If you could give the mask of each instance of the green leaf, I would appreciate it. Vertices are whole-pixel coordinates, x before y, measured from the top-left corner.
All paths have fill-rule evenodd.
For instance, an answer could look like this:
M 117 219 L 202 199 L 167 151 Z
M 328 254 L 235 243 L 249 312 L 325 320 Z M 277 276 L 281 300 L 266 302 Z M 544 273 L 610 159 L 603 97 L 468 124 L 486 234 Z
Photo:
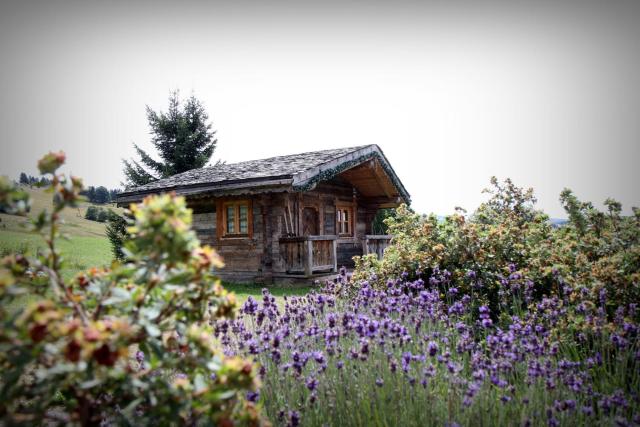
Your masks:
M 136 408 L 143 400 L 143 398 L 138 398 L 127 405 L 121 412 L 122 416 L 127 420 L 133 418 L 133 413 Z
M 207 389 L 208 387 L 207 383 L 203 375 L 198 373 L 195 377 L 194 381 L 195 391 L 198 393 L 203 391 Z
M 102 380 L 97 378 L 95 379 L 83 382 L 80 384 L 80 388 L 83 389 L 89 389 L 94 387 L 102 383 Z
M 126 302 L 131 300 L 131 296 L 129 292 L 122 288 L 117 287 L 112 289 L 112 296 L 102 303 L 106 306 Z
M 141 311 L 142 316 L 147 319 L 149 320 L 153 320 L 157 318 L 158 317 L 160 313 L 160 309 L 157 307 L 150 307 L 146 308 L 143 308 Z
M 151 323 L 147 323 L 144 325 L 147 332 L 151 337 L 157 337 L 161 335 L 161 332 L 159 328 L 155 325 Z

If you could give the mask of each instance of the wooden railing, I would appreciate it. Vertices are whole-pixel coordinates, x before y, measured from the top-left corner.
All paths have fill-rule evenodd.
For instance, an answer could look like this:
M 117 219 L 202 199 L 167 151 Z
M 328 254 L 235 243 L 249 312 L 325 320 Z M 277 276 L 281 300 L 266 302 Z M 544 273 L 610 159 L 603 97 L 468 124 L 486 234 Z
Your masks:
M 316 272 L 330 271 L 337 272 L 337 236 L 333 235 L 318 236 L 280 237 L 279 242 L 280 247 L 279 251 L 284 260 L 287 273 L 294 274 L 303 274 L 307 277 L 311 276 Z
M 376 254 L 379 260 L 383 257 L 384 250 L 388 247 L 393 236 L 391 235 L 366 235 L 363 246 L 363 254 Z

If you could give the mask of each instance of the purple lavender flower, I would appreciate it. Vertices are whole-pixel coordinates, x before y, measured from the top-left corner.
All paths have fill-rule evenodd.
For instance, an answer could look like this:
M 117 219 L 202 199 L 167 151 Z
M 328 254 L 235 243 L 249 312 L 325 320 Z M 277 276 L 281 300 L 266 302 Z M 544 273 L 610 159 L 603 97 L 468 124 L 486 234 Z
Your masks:
M 299 412 L 294 410 L 289 412 L 289 417 L 288 423 L 287 425 L 291 427 L 295 427 L 299 426 L 300 422 L 300 416 Z
M 252 315 L 256 313 L 258 309 L 258 303 L 254 299 L 252 296 L 249 296 L 245 303 L 243 305 L 241 309 L 243 313 L 250 315 Z
M 306 382 L 305 384 L 308 390 L 313 391 L 317 388 L 318 383 L 317 379 L 313 377 L 309 377 Z
M 429 341 L 427 344 L 427 350 L 430 356 L 435 356 L 438 352 L 438 344 L 434 341 Z

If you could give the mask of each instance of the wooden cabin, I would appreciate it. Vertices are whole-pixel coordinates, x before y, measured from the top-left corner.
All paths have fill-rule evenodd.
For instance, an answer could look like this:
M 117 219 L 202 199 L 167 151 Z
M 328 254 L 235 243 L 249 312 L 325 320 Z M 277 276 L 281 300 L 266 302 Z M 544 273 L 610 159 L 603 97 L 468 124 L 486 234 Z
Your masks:
M 376 144 L 356 147 L 325 150 L 229 164 L 222 164 L 189 171 L 120 193 L 117 201 L 120 206 L 138 201 L 150 194 L 173 192 L 185 196 L 188 204 L 193 210 L 193 226 L 201 241 L 217 249 L 224 259 L 226 267 L 218 273 L 224 280 L 267 284 L 277 282 L 317 279 L 337 271 L 340 266 L 353 267 L 352 257 L 370 252 L 381 253 L 391 237 L 372 235 L 372 222 L 378 210 L 410 203 L 410 197 L 380 148 Z

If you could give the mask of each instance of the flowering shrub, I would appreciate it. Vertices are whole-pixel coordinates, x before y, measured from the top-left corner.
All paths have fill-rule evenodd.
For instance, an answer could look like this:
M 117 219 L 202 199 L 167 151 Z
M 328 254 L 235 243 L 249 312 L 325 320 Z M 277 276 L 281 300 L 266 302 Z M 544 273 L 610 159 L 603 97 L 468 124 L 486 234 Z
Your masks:
M 502 185 L 493 177 L 490 199 L 468 218 L 459 213 L 447 217 L 441 222 L 435 216 L 421 217 L 402 205 L 397 211 L 397 215 L 386 220 L 390 233 L 395 236 L 381 261 L 370 255 L 356 259 L 355 282 L 367 280 L 378 289 L 384 289 L 387 277 L 397 277 L 404 273 L 413 279 L 420 278 L 432 284 L 438 284 L 442 293 L 454 288 L 463 293 L 475 292 L 477 304 L 487 304 L 495 314 L 500 312 L 498 304 L 507 281 L 517 280 L 528 290 L 531 301 L 540 301 L 542 297 L 563 296 L 564 292 L 559 280 L 574 287 L 585 286 L 591 303 L 595 304 L 603 297 L 606 301 L 604 308 L 611 321 L 618 306 L 640 301 L 640 211 L 634 208 L 634 217 L 622 217 L 620 204 L 611 200 L 607 201 L 608 213 L 599 212 L 590 203 L 580 203 L 568 189 L 562 193 L 561 200 L 569 216 L 569 223 L 557 228 L 552 226 L 547 215 L 534 208 L 536 200 L 531 189 L 525 190 L 518 188 L 508 179 Z
M 361 281 L 354 296 L 348 299 L 339 292 L 352 288 L 329 283 L 323 290 L 301 297 L 288 298 L 281 308 L 265 288 L 261 302 L 249 298 L 237 319 L 216 321 L 215 335 L 227 348 L 226 353 L 255 358 L 262 366 L 263 386 L 259 394 L 252 394 L 249 398 L 263 403 L 268 416 L 284 425 L 492 425 L 629 425 L 640 422 L 640 345 L 635 303 L 620 307 L 615 319 L 607 328 L 599 327 L 582 332 L 568 332 L 563 327 L 572 316 L 584 316 L 594 325 L 603 326 L 607 320 L 601 305 L 593 307 L 583 301 L 555 296 L 542 298 L 525 309 L 517 302 L 527 291 L 516 278 L 508 279 L 498 305 L 502 310 L 517 313 L 497 323 L 491 319 L 495 313 L 486 305 L 474 306 L 474 294 L 458 290 L 442 295 L 439 286 L 419 279 L 411 280 L 405 275 L 404 279 L 389 280 L 381 290 Z
M 50 191 L 53 195 L 53 212 L 41 212 L 33 222 L 34 229 L 43 235 L 48 246 L 46 253 L 34 259 L 15 254 L 2 259 L 0 266 L 0 365 L 3 371 L 0 386 L 0 417 L 6 425 L 43 423 L 92 425 L 98 423 L 144 425 L 160 423 L 229 425 L 233 422 L 261 423 L 257 408 L 245 395 L 257 392 L 258 382 L 255 365 L 240 357 L 224 355 L 215 341 L 210 323 L 212 319 L 233 318 L 235 303 L 234 296 L 223 289 L 211 271 L 222 266 L 221 260 L 210 247 L 201 247 L 190 227 L 191 213 L 186 207 L 184 199 L 170 195 L 146 198 L 142 204 L 132 207 L 133 221 L 129 230 L 131 239 L 125 246 L 127 263 L 115 263 L 109 268 L 93 268 L 66 282 L 59 273 L 64 261 L 56 247 L 59 230 L 59 214 L 65 207 L 77 205 L 82 185 L 79 179 L 56 174 L 64 159 L 64 153 L 50 153 L 39 162 L 40 172 L 51 175 Z M 0 184 L 0 203 L 5 211 L 23 213 L 29 204 L 23 194 L 3 180 Z

